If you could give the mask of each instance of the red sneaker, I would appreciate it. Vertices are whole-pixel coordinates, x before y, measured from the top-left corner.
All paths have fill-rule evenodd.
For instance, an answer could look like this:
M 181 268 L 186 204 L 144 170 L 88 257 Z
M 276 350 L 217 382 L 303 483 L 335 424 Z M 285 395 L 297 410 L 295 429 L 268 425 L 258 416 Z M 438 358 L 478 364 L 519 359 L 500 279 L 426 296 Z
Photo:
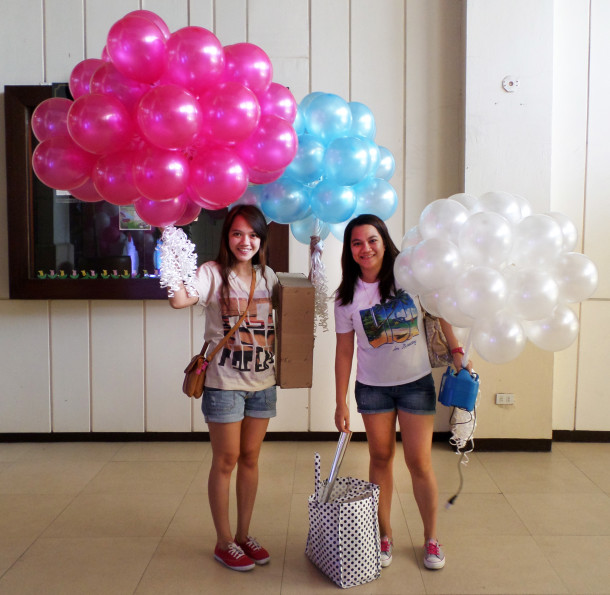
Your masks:
M 248 536 L 246 542 L 242 543 L 236 542 L 238 546 L 242 548 L 243 552 L 258 565 L 263 565 L 269 562 L 270 556 L 267 550 L 261 546 L 255 538 Z
M 214 552 L 214 558 L 227 567 L 237 571 L 248 571 L 253 569 L 255 565 L 252 559 L 245 555 L 243 550 L 235 543 L 230 543 L 227 550 L 223 550 L 217 545 Z

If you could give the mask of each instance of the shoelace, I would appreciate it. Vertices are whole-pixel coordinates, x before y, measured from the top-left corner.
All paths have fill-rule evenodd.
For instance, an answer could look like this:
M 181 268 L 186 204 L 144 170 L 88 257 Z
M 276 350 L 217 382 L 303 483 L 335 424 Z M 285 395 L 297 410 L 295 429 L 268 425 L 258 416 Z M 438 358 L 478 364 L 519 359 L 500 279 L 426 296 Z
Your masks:
M 440 551 L 438 542 L 435 542 L 431 540 L 427 542 L 426 547 L 426 551 L 428 555 L 440 556 Z
M 255 551 L 261 550 L 262 546 L 258 543 L 256 539 L 252 537 L 248 537 L 247 542 L 246 542 L 249 547 Z
M 389 540 L 383 540 L 381 543 L 381 551 L 386 553 L 390 552 L 391 546 L 392 546 L 392 542 Z
M 233 543 L 231 543 L 228 548 L 227 550 L 230 556 L 231 555 L 233 558 L 237 559 L 245 555 L 242 549 L 237 544 Z

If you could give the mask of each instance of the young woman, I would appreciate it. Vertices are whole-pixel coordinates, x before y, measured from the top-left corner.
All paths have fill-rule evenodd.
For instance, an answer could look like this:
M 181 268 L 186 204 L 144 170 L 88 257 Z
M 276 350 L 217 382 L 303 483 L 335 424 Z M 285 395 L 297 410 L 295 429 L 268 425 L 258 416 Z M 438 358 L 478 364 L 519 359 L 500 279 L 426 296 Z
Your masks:
M 216 261 L 203 264 L 198 270 L 194 285 L 199 297 L 190 297 L 183 286 L 168 300 L 173 308 L 183 308 L 198 304 L 206 308 L 205 340 L 209 342 L 208 352 L 212 351 L 239 319 L 247 306 L 253 273 L 257 276 L 254 294 L 240 327 L 212 360 L 206 371 L 202 408 L 208 426 L 213 456 L 208 482 L 209 502 L 217 536 L 214 558 L 229 568 L 240 571 L 251 570 L 257 564 L 265 564 L 270 560 L 269 552 L 248 534 L 258 485 L 258 458 L 270 418 L 276 416 L 276 393 L 273 345 L 274 333 L 271 302 L 273 289 L 278 280 L 275 273 L 265 265 L 265 251 L 267 240 L 267 226 L 264 216 L 255 206 L 243 205 L 230 210 L 222 228 L 221 243 Z M 236 534 L 231 533 L 229 519 L 229 490 L 232 473 L 236 466 L 237 522 Z
M 345 229 L 342 256 L 342 279 L 336 294 L 335 309 L 336 335 L 336 401 L 335 424 L 339 431 L 350 431 L 349 411 L 346 400 L 356 337 L 357 341 L 357 367 L 355 393 L 358 410 L 363 417 L 370 452 L 369 480 L 380 486 L 379 519 L 381 542 L 381 565 L 385 567 L 391 564 L 393 543 L 390 515 L 393 486 L 393 462 L 396 445 L 396 420 L 399 424 L 405 460 L 411 476 L 414 494 L 424 526 L 424 566 L 430 569 L 441 569 L 445 563 L 445 556 L 438 543 L 436 525 L 438 489 L 431 461 L 431 448 L 436 396 L 428 355 L 421 309 L 418 301 L 398 287 L 393 274 L 394 262 L 399 251 L 392 241 L 384 222 L 376 216 L 363 214 L 350 221 Z M 460 370 L 463 351 L 459 346 L 450 325 L 442 321 L 442 326 L 454 354 L 454 364 Z

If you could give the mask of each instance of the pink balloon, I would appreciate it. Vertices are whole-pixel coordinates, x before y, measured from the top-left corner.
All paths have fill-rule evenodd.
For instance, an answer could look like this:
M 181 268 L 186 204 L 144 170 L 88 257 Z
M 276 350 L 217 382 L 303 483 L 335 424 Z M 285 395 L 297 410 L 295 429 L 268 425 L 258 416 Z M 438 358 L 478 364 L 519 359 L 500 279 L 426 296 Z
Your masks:
M 122 102 L 131 114 L 134 114 L 137 105 L 140 100 L 151 88 L 150 84 L 141 83 L 130 78 L 121 73 L 111 62 L 107 62 L 98 68 L 91 77 L 90 86 L 91 93 L 101 94 L 114 96 Z
M 232 151 L 228 149 L 212 149 L 198 155 L 191 163 L 191 187 L 200 196 L 217 208 L 221 208 L 227 206 L 240 197 L 246 190 L 248 183 L 247 169 L 241 159 Z
M 195 26 L 189 26 L 178 30 L 171 35 L 167 43 L 168 68 L 162 82 L 173 83 L 183 87 L 197 95 L 215 83 L 220 81 L 225 65 L 224 51 L 221 43 L 213 33 L 201 27 Z
M 161 148 L 168 149 L 184 148 L 192 144 L 201 127 L 202 121 L 201 109 L 196 97 L 186 90 L 176 85 L 163 85 L 152 88 L 141 100 L 137 110 L 137 122 L 142 133 L 149 142 Z
M 290 90 L 286 87 L 272 81 L 267 90 L 258 96 L 262 114 L 269 115 L 274 115 L 286 120 L 291 123 L 295 121 L 297 110 L 297 104 L 295 99 Z
M 238 83 L 229 81 L 215 85 L 200 98 L 203 117 L 203 132 L 210 138 L 219 143 L 234 143 L 244 140 L 250 136 L 260 121 L 260 107 L 255 94 L 246 87 Z
M 83 150 L 68 136 L 47 138 L 37 146 L 32 155 L 32 167 L 37 176 L 43 183 L 52 188 L 64 190 L 77 187 L 84 183 L 89 177 L 96 159 L 94 155 Z
M 121 73 L 137 81 L 145 83 L 153 83 L 159 79 L 166 69 L 167 63 L 166 40 L 164 34 L 158 26 L 147 18 L 136 15 L 128 15 L 116 22 L 111 28 L 108 34 L 106 47 L 113 63 Z
M 165 150 L 153 146 L 149 146 L 137 151 L 134 160 L 134 181 L 137 188 L 143 197 L 158 201 L 177 197 L 185 191 L 189 176 L 189 162 L 182 152 Z
M 161 31 L 166 39 L 169 39 L 170 35 L 170 31 L 169 28 L 163 19 L 155 13 L 151 11 L 147 10 L 136 10 L 127 14 L 126 16 L 137 16 L 145 18 L 153 23 L 158 26 Z
M 132 204 L 135 199 L 140 197 L 140 193 L 135 185 L 133 173 L 133 168 L 135 152 L 126 150 L 111 153 L 100 157 L 93 168 L 92 177 L 93 182 L 97 191 L 104 199 L 113 204 L 120 205 L 125 205 Z
M 68 113 L 68 130 L 73 140 L 84 149 L 95 154 L 102 154 L 121 149 L 133 136 L 134 128 L 133 122 L 126 107 L 119 100 L 112 96 L 99 94 L 91 94 L 82 96 L 74 102 Z
M 79 199 L 85 202 L 98 202 L 104 200 L 102 196 L 98 193 L 95 187 L 91 178 L 89 178 L 85 183 L 75 188 L 69 190 L 70 194 L 74 197 Z
M 53 136 L 64 136 L 68 135 L 67 122 L 67 114 L 73 102 L 66 98 L 55 97 L 44 100 L 36 107 L 32 115 L 31 121 L 32 131 L 38 140 L 41 141 Z
M 225 80 L 230 80 L 242 84 L 257 94 L 261 94 L 265 92 L 271 83 L 273 75 L 273 70 L 271 62 L 267 54 L 259 47 L 250 43 L 238 43 L 224 47 L 225 57 Z
M 166 200 L 158 201 L 150 200 L 143 197 L 136 200 L 134 204 L 136 212 L 141 219 L 153 226 L 158 227 L 164 227 L 173 224 L 183 216 L 187 206 L 187 198 L 183 195 Z
M 263 115 L 257 128 L 250 137 L 237 146 L 237 151 L 249 168 L 264 172 L 276 171 L 286 167 L 295 157 L 298 147 L 297 133 L 289 122 L 276 116 L 268 115 Z
M 249 168 L 248 171 L 249 182 L 253 184 L 267 184 L 275 181 L 283 175 L 285 168 L 274 171 L 267 172 L 263 172 Z
M 72 70 L 69 81 L 69 88 L 72 95 L 75 100 L 84 95 L 90 93 L 90 80 L 94 72 L 103 64 L 103 60 L 91 58 L 79 62 Z
M 111 61 L 111 59 L 108 53 L 106 46 L 105 45 L 102 51 L 101 58 L 101 59 L 103 62 L 110 63 Z
M 188 199 L 186 203 L 186 208 L 183 214 L 179 219 L 175 221 L 174 225 L 179 226 L 187 225 L 195 220 L 199 215 L 202 209 L 202 208 L 195 203 Z

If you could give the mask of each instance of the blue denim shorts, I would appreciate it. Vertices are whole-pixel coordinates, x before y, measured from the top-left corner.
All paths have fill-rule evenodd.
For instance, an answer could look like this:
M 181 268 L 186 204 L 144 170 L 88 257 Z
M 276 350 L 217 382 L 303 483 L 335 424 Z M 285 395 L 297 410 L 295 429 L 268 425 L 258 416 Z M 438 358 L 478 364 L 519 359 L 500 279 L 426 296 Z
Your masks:
M 221 389 L 204 387 L 202 399 L 202 410 L 206 422 L 228 423 L 241 421 L 246 416 L 260 418 L 270 418 L 276 416 L 276 405 L 277 397 L 275 385 L 263 390 L 253 391 L 225 390 Z
M 383 413 L 398 410 L 414 414 L 425 415 L 435 414 L 436 408 L 436 391 L 432 374 L 428 374 L 420 379 L 406 384 L 391 386 L 374 386 L 366 385 L 356 381 L 355 388 L 355 395 L 358 411 L 362 414 Z

